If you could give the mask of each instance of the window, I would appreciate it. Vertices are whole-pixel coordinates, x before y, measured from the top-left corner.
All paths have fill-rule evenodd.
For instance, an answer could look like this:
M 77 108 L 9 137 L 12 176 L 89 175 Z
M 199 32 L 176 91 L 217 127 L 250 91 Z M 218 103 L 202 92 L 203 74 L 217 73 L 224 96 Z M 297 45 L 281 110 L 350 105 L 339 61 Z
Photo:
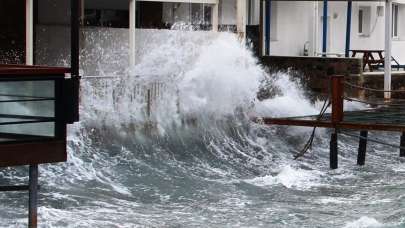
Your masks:
M 362 36 L 366 37 L 370 35 L 371 25 L 370 20 L 371 22 L 371 7 L 369 6 L 362 6 L 359 8 L 358 15 L 358 33 L 361 37 Z
M 394 4 L 392 10 L 392 37 L 397 38 L 398 38 L 399 34 L 398 28 L 399 20 L 399 5 Z
M 359 12 L 358 17 L 359 15 L 358 22 L 358 32 L 359 34 L 363 34 L 363 19 L 364 13 L 363 9 L 360 9 Z

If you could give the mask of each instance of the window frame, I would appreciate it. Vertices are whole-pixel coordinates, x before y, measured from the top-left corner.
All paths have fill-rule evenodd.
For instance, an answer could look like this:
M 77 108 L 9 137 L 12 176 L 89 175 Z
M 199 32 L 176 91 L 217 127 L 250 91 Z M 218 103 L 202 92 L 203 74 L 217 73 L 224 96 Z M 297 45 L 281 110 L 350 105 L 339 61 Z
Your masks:
M 393 4 L 392 7 L 392 38 L 397 39 L 399 39 L 399 8 L 399 4 Z

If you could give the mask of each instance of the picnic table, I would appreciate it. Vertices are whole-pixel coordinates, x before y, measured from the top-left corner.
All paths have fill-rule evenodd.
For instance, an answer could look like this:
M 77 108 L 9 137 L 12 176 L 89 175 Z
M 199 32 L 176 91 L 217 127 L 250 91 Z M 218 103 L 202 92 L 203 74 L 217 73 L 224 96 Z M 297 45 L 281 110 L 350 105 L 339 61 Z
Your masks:
M 356 57 L 357 54 L 362 54 L 363 60 L 363 71 L 367 65 L 369 69 L 372 73 L 373 69 L 376 69 L 381 66 L 384 66 L 384 58 L 383 54 L 384 50 L 350 50 L 352 53 L 352 57 Z

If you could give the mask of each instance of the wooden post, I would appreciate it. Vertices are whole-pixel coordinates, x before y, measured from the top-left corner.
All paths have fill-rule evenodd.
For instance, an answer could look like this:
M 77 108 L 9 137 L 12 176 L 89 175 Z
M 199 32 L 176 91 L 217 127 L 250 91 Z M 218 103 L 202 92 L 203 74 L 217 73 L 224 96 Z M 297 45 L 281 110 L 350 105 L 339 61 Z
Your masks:
M 37 203 L 38 183 L 38 166 L 39 165 L 35 164 L 29 166 L 29 216 L 28 227 L 31 228 L 36 228 L 37 226 Z
M 405 148 L 405 132 L 402 132 L 402 134 L 400 140 L 400 147 L 401 145 L 400 153 L 400 157 L 405 157 L 405 149 L 402 148 Z
M 330 168 L 333 169 L 337 169 L 338 167 L 338 145 L 337 141 L 338 137 L 337 131 L 336 124 L 342 121 L 343 121 L 343 83 L 344 77 L 342 76 L 331 76 L 331 93 L 332 113 L 332 117 L 331 122 L 335 125 L 335 129 L 334 134 L 333 132 L 331 136 L 330 147 Z
M 360 134 L 359 145 L 358 152 L 357 165 L 361 166 L 365 165 L 366 152 L 367 148 L 367 143 L 368 131 L 361 131 Z
M 343 121 L 343 83 L 344 77 L 342 76 L 332 76 L 331 79 L 331 93 L 332 113 L 332 123 L 336 124 L 342 121 Z
M 333 169 L 337 169 L 338 167 L 338 144 L 337 142 L 338 136 L 336 131 L 331 134 L 330 147 L 330 168 Z

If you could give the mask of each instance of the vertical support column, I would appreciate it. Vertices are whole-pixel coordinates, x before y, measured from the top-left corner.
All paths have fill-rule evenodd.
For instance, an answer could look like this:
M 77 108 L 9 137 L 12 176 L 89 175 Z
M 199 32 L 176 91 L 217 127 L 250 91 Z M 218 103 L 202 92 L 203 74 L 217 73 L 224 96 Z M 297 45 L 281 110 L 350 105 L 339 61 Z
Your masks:
M 85 17 L 85 0 L 81 0 L 80 11 L 80 24 L 83 25 L 84 25 Z
M 265 55 L 270 56 L 270 51 L 271 33 L 271 0 L 267 0 L 265 6 L 266 6 L 265 15 L 265 26 L 266 24 L 265 33 Z
M 239 36 L 241 39 L 245 39 L 246 32 L 246 18 L 247 20 L 246 13 L 246 0 L 236 0 L 237 16 L 237 32 Z
M 351 44 L 351 30 L 352 12 L 352 0 L 349 0 L 347 3 L 347 13 L 346 30 L 346 35 L 345 52 L 345 57 L 349 57 L 349 53 Z
M 359 146 L 358 150 L 357 165 L 361 166 L 365 165 L 366 152 L 367 148 L 367 143 L 368 131 L 361 131 L 360 133 Z
M 38 166 L 39 165 L 35 164 L 29 166 L 29 216 L 28 227 L 31 228 L 36 228 L 37 226 L 37 204 L 38 184 Z
M 34 25 L 34 1 L 32 0 L 26 0 L 26 10 L 25 14 L 26 18 L 25 22 L 26 26 L 25 33 L 26 39 L 25 37 L 26 42 L 25 49 L 25 64 L 28 65 L 33 65 L 33 61 L 34 55 L 33 51 L 34 49 L 34 41 L 33 43 L 34 33 L 33 29 Z
M 136 40 L 135 33 L 136 29 L 136 0 L 130 0 L 129 5 L 129 15 L 130 13 L 129 22 L 129 63 L 130 67 L 131 67 L 135 66 L 135 62 L 136 46 L 135 42 Z
M 72 104 L 68 104 L 73 106 L 74 110 L 71 117 L 71 122 L 78 121 L 79 119 L 79 102 L 80 80 L 79 70 L 80 68 L 80 56 L 79 58 L 80 52 L 80 44 L 79 46 L 80 38 L 80 0 L 70 0 L 71 6 L 71 75 L 72 79 L 70 80 L 71 84 L 71 88 L 73 91 L 71 99 Z
M 337 144 L 338 137 L 336 129 L 331 135 L 330 144 L 330 168 L 333 169 L 337 169 L 338 167 L 338 142 Z
M 216 32 L 218 31 L 219 21 L 219 4 L 217 1 L 217 3 L 213 5 L 212 10 L 212 29 L 215 33 Z
M 79 75 L 79 48 L 80 48 L 79 44 L 79 40 L 80 18 L 80 0 L 71 0 L 71 71 L 72 77 L 78 77 Z
M 385 54 L 384 75 L 384 90 L 388 91 L 391 90 L 391 74 L 392 74 L 391 66 L 392 38 L 392 0 L 386 0 L 385 9 Z M 391 97 L 391 93 L 389 92 L 385 92 L 384 94 L 384 98 L 386 99 L 390 99 Z
M 259 16 L 259 55 L 260 57 L 263 56 L 264 50 L 263 46 L 264 42 L 264 0 L 260 0 L 260 4 L 259 11 L 260 9 Z
M 405 132 L 402 132 L 402 134 L 400 140 L 400 148 L 401 146 L 400 151 L 400 157 L 405 157 Z
M 330 168 L 333 169 L 337 169 L 338 167 L 338 142 L 337 144 L 338 136 L 337 132 L 338 133 L 336 125 L 343 120 L 343 83 L 344 77 L 342 76 L 332 76 L 331 79 L 331 88 L 332 92 L 331 96 L 332 110 L 332 122 L 335 126 L 335 131 L 331 134 L 330 147 Z
M 326 57 L 327 48 L 327 44 L 328 22 L 328 0 L 323 0 L 323 29 L 322 46 L 322 56 L 325 57 Z

